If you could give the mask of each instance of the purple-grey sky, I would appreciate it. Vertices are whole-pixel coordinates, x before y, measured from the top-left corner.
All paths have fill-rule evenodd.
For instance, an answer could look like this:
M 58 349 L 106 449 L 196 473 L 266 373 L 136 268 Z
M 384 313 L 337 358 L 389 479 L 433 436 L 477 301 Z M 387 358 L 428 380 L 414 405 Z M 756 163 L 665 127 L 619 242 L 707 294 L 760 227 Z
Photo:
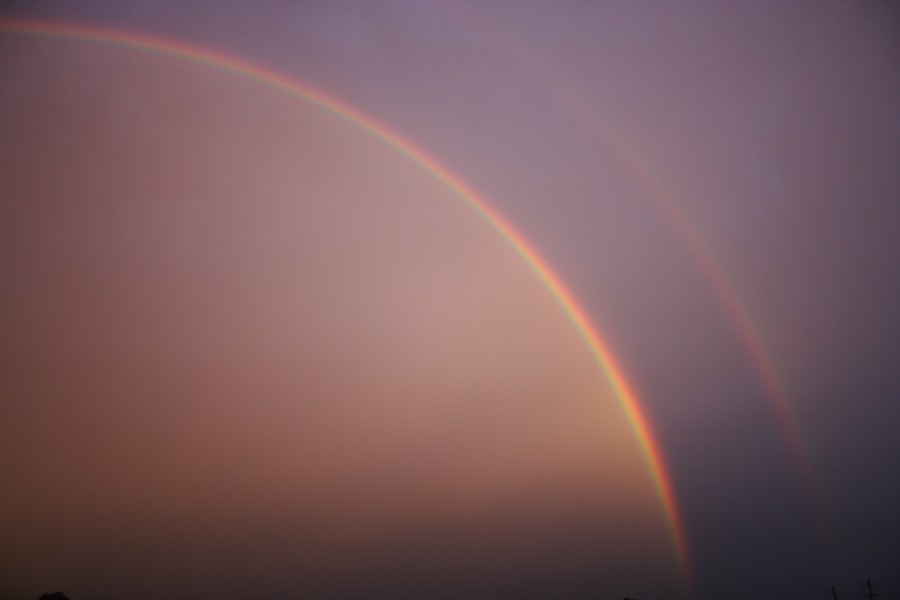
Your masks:
M 650 475 L 612 389 L 563 311 L 505 242 L 427 173 L 374 137 L 308 104 L 236 76 L 131 48 L 0 33 L 0 599 L 20 600 L 61 588 L 73 599 L 177 597 L 404 597 L 803 598 L 859 597 L 868 578 L 884 593 L 900 593 L 900 270 L 900 13 L 887 2 L 175 2 L 7 2 L 0 16 L 89 25 L 176 40 L 246 60 L 315 86 L 404 136 L 473 188 L 522 233 L 572 291 L 632 382 L 667 466 L 685 530 L 691 584 L 680 571 Z

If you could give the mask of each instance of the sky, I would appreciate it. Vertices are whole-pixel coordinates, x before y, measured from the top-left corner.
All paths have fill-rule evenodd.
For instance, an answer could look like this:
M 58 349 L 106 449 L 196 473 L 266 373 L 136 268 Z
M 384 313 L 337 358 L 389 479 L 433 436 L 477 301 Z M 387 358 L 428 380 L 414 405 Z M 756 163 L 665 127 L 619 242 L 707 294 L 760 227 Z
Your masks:
M 867 579 L 883 594 L 900 593 L 900 270 L 900 13 L 888 2 L 195 2 L 4 2 L 0 11 L 0 600 L 20 600 L 61 589 L 71 598 L 508 597 L 722 599 L 862 597 Z

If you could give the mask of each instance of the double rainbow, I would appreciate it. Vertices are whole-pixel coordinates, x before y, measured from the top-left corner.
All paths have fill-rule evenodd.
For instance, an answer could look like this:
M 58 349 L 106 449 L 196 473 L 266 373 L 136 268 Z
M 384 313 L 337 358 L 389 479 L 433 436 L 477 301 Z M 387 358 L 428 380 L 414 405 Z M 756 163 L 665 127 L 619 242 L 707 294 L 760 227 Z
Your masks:
M 714 251 L 683 208 L 683 204 L 669 186 L 665 185 L 645 158 L 598 112 L 595 102 L 580 91 L 557 69 L 543 60 L 501 26 L 476 10 L 460 5 L 457 13 L 464 25 L 494 44 L 498 44 L 535 78 L 573 117 L 593 131 L 616 163 L 643 192 L 642 198 L 650 202 L 688 252 L 714 297 L 718 300 L 743 349 L 770 404 L 797 474 L 820 541 L 826 544 L 831 544 L 824 506 L 817 492 L 814 464 L 793 411 L 787 388 L 749 307 L 741 298 L 741 294 Z

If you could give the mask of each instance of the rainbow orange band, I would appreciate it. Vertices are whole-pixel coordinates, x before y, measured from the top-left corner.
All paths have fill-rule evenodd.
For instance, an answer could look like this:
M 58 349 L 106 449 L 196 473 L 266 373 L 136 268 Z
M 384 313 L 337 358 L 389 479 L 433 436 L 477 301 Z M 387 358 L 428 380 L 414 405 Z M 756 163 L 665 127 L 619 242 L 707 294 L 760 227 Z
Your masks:
M 528 265 L 564 310 L 584 340 L 612 386 L 642 452 L 664 513 L 680 568 L 686 578 L 691 579 L 686 540 L 672 487 L 658 446 L 635 394 L 609 348 L 591 324 L 585 312 L 559 278 L 513 226 L 500 215 L 472 189 L 433 158 L 404 138 L 351 106 L 312 87 L 298 82 L 272 70 L 220 53 L 170 40 L 83 25 L 19 20 L 0 20 L 0 32 L 64 38 L 131 48 L 188 61 L 249 79 L 307 102 L 371 134 L 427 172 L 463 201 L 503 238 Z

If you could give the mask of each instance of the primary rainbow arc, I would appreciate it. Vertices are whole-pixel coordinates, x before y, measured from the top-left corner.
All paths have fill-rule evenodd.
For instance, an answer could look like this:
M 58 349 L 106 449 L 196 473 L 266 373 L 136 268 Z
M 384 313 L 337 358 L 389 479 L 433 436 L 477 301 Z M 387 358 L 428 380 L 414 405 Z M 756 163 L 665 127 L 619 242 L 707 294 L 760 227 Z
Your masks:
M 86 25 L 23 20 L 0 20 L 0 32 L 77 40 L 131 48 L 191 62 L 248 79 L 306 102 L 369 133 L 428 173 L 465 203 L 486 223 L 500 235 L 531 269 L 565 312 L 583 339 L 611 385 L 643 455 L 667 524 L 678 563 L 684 576 L 690 580 L 689 558 L 686 539 L 672 485 L 658 445 L 635 393 L 609 347 L 593 326 L 583 308 L 546 262 L 516 229 L 470 187 L 431 156 L 397 133 L 346 103 L 319 90 L 275 71 L 226 54 L 168 39 Z

